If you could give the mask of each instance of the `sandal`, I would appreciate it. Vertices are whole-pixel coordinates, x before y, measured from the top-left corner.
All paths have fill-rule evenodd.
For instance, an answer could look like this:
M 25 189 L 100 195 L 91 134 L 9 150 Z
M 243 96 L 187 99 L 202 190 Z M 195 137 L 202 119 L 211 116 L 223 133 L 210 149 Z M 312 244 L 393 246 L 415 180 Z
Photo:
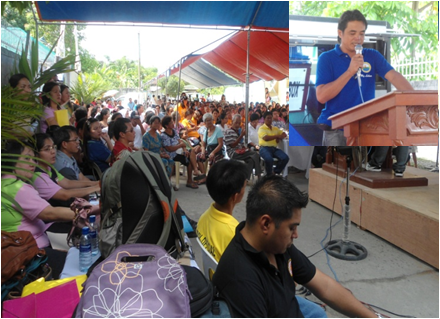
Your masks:
M 197 183 L 199 184 L 197 185 L 202 185 L 206 184 L 206 178 L 205 178 Z
M 176 191 L 180 190 L 179 189 L 179 188 L 176 187 L 178 186 L 173 186 L 173 190 Z
M 191 184 L 186 184 L 186 187 L 194 189 L 198 189 L 198 188 L 197 184 L 193 183 Z
M 204 180 L 202 179 L 206 178 L 206 175 L 204 174 L 200 174 L 202 175 L 198 175 L 193 178 L 195 181 Z

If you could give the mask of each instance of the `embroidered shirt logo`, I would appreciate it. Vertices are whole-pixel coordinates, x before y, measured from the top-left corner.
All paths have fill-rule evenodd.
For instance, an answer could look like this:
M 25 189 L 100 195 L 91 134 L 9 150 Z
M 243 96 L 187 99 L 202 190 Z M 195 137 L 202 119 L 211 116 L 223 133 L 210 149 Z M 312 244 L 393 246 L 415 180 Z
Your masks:
M 364 62 L 362 70 L 364 73 L 369 73 L 371 70 L 371 66 L 368 62 Z

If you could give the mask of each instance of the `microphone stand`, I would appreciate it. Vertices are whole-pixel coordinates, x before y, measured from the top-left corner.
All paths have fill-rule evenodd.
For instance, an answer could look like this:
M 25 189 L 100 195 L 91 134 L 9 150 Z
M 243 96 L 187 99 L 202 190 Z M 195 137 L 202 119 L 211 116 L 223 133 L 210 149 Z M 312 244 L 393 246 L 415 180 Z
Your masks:
M 349 241 L 349 235 L 351 223 L 350 214 L 349 182 L 350 167 L 352 159 L 352 155 L 346 155 L 347 172 L 346 193 L 344 209 L 344 224 L 343 239 L 329 241 L 326 248 L 327 253 L 332 256 L 339 259 L 352 261 L 356 261 L 361 260 L 366 258 L 368 254 L 366 248 L 359 244 L 351 241 Z

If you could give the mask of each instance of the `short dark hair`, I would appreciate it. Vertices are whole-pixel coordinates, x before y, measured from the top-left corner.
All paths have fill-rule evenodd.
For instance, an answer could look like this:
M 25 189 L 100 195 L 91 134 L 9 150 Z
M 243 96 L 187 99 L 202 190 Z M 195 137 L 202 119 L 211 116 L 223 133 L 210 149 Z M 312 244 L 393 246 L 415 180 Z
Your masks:
M 222 120 L 226 119 L 227 115 L 226 111 L 223 111 L 220 115 L 219 117 L 221 121 Z
M 162 119 L 162 125 L 164 128 L 172 121 L 172 117 L 170 116 L 164 116 Z
M 285 180 L 280 176 L 273 175 L 271 176 L 266 176 L 258 180 L 249 193 L 246 202 L 246 223 L 252 226 L 257 222 L 258 218 L 267 213 L 274 221 L 277 228 L 280 224 L 283 221 L 291 218 L 294 209 L 306 207 L 308 200 L 308 196 L 305 192 L 301 192 L 294 184 L 287 180 Z
M 18 157 L 13 155 L 18 155 L 22 154 L 25 149 L 25 147 L 29 147 L 30 149 L 34 150 L 35 146 L 28 141 L 11 141 L 6 143 L 6 148 L 2 152 L 1 161 L 2 169 L 2 175 L 4 175 L 3 173 L 13 173 L 15 169 L 17 163 Z
M 9 79 L 9 83 L 12 88 L 16 88 L 17 87 L 20 80 L 24 78 L 26 78 L 28 81 L 29 79 L 25 74 L 17 73 L 19 74 L 15 74 Z
M 265 120 L 267 116 L 273 116 L 272 112 L 270 111 L 268 111 L 264 113 L 263 117 Z
M 117 141 L 120 137 L 120 133 L 125 133 L 127 129 L 127 123 L 131 123 L 130 119 L 126 118 L 118 118 L 114 123 L 112 126 L 113 134 L 113 135 Z
M 250 118 L 250 122 L 257 120 L 259 120 L 259 118 L 260 118 L 258 114 L 254 113 L 252 114 L 251 114 Z
M 81 106 L 80 108 L 79 106 L 75 112 L 75 117 L 77 124 L 82 118 L 86 118 L 87 120 L 87 112 L 86 108 Z
M 71 133 L 76 133 L 77 135 L 77 130 L 75 127 L 71 126 L 65 126 L 61 127 L 53 133 L 53 136 L 54 144 L 58 146 L 56 147 L 61 150 L 62 142 L 64 142 L 70 140 L 70 137 Z
M 118 116 L 122 116 L 122 114 L 118 112 L 114 112 L 111 117 L 111 121 L 114 121 Z
M 366 30 L 368 25 L 366 18 L 359 10 L 354 10 L 352 11 L 348 10 L 343 13 L 339 19 L 338 24 L 338 30 L 340 30 L 344 32 L 347 26 L 348 22 L 353 21 L 359 21 L 363 23 L 364 23 L 365 27 Z M 338 43 L 341 43 L 341 39 L 338 35 L 337 40 L 338 38 Z
M 206 183 L 209 194 L 216 203 L 223 205 L 227 203 L 230 197 L 240 192 L 247 178 L 246 170 L 247 171 L 246 165 L 236 160 L 224 160 L 213 165 L 209 172 Z

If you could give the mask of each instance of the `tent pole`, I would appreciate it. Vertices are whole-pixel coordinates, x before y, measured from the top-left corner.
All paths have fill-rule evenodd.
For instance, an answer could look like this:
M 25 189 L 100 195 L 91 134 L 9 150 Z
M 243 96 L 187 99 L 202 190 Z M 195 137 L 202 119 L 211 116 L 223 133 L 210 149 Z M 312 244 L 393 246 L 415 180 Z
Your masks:
M 177 98 L 175 99 L 178 101 L 180 100 L 181 101 L 180 103 L 183 103 L 183 100 L 181 100 L 180 99 L 180 90 L 181 76 L 182 62 L 182 58 L 180 59 L 179 68 L 179 74 Z M 178 124 L 178 114 L 177 116 L 178 110 L 178 104 L 179 102 L 177 102 L 176 109 L 176 120 L 175 125 L 177 130 Z M 178 172 L 175 173 L 179 174 Z
M 139 92 L 141 92 L 141 50 L 140 37 L 140 33 L 138 33 L 138 40 L 139 52 L 138 69 L 138 81 L 139 79 L 138 85 L 138 104 L 141 100 L 139 96 L 140 93 Z
M 36 17 L 34 9 L 35 8 L 31 5 L 32 12 L 34 20 L 36 25 L 36 29 L 35 30 L 36 36 L 37 52 L 36 51 L 37 59 L 37 63 L 39 66 L 39 22 Z M 39 73 L 38 69 L 38 65 L 37 68 L 37 73 Z M 34 79 L 31 79 L 32 83 Z M 41 69 L 39 70 L 42 70 L 42 66 Z
M 246 86 L 245 107 L 245 135 L 245 144 L 247 147 L 248 143 L 248 130 L 249 110 L 249 104 L 250 106 L 249 99 L 249 57 L 250 37 L 250 33 L 251 35 L 250 28 L 249 28 L 247 36 L 247 55 L 246 76 Z
M 249 145 L 248 144 L 248 135 L 249 107 L 250 103 L 249 102 L 249 61 L 250 41 L 250 36 L 252 27 L 255 20 L 258 14 L 262 4 L 262 1 L 260 1 L 257 8 L 252 20 L 252 21 L 249 26 L 248 30 L 247 39 L 247 54 L 246 75 L 246 83 L 245 112 L 245 146 Z
M 180 91 L 181 87 L 180 89 L 181 78 L 182 62 L 182 58 L 180 59 L 179 68 L 179 75 L 178 90 L 177 99 L 179 99 L 180 95 Z

